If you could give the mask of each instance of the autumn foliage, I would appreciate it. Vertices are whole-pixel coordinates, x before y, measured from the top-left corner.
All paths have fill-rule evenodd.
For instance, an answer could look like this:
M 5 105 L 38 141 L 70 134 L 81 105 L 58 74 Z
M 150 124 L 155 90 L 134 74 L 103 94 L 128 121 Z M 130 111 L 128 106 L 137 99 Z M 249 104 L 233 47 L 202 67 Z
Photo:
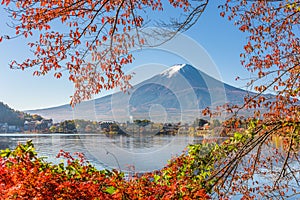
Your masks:
M 112 171 L 105 170 L 99 171 L 86 161 L 82 154 L 77 154 L 76 158 L 68 153 L 61 151 L 57 156 L 65 159 L 65 163 L 61 163 L 56 165 L 45 161 L 37 156 L 32 144 L 29 140 L 26 144 L 19 144 L 14 151 L 7 149 L 1 151 L 0 164 L 0 198 L 3 199 L 96 199 L 209 199 L 209 197 L 204 189 L 196 182 L 192 178 L 191 171 L 183 168 L 188 164 L 186 159 L 182 157 L 178 159 L 173 160 L 170 165 L 159 171 L 125 179 L 123 173 L 114 170 Z M 169 175 L 164 175 L 165 171 L 168 171 Z
M 31 59 L 27 59 L 22 62 L 12 61 L 11 67 L 22 69 L 34 67 L 35 69 L 34 75 L 44 75 L 51 71 L 55 71 L 54 76 L 58 78 L 62 77 L 63 71 L 67 71 L 69 76 L 69 80 L 73 82 L 76 89 L 71 102 L 73 105 L 83 100 L 91 98 L 91 95 L 96 94 L 103 90 L 108 90 L 117 87 L 124 91 L 128 90 L 131 87 L 128 81 L 131 79 L 131 75 L 123 73 L 125 65 L 133 61 L 133 57 L 130 51 L 134 48 L 140 48 L 145 45 L 146 36 L 142 34 L 142 30 L 145 26 L 146 12 L 161 12 L 164 6 L 168 5 L 186 14 L 185 19 L 179 23 L 173 22 L 173 32 L 166 39 L 173 36 L 177 31 L 189 28 L 190 24 L 199 18 L 201 11 L 206 5 L 207 1 L 201 0 L 197 2 L 197 6 L 193 7 L 192 2 L 185 0 L 181 0 L 165 2 L 158 0 L 115 0 L 111 1 L 105 0 L 99 0 L 95 1 L 89 0 L 71 0 L 67 1 L 55 0 L 47 1 L 28 0 L 20 1 L 2 0 L 2 4 L 7 7 L 7 11 L 13 21 L 13 27 L 15 30 L 15 35 L 3 37 L 8 39 L 20 36 L 38 38 L 35 42 L 31 42 L 28 44 L 35 56 Z
M 244 105 L 224 106 L 222 111 L 229 111 L 233 116 L 229 123 L 239 118 L 243 112 L 253 113 L 247 130 L 243 131 L 237 144 L 238 150 L 223 160 L 225 169 L 219 169 L 212 177 L 223 179 L 222 184 L 218 184 L 215 189 L 221 195 L 242 194 L 244 198 L 250 199 L 263 198 L 299 198 L 299 181 L 297 176 L 299 167 L 300 111 L 299 101 L 300 93 L 300 75 L 299 56 L 300 52 L 299 37 L 300 2 L 295 0 L 288 1 L 266 0 L 249 1 L 245 0 L 227 0 L 225 5 L 219 6 L 223 9 L 220 15 L 235 23 L 240 31 L 245 33 L 247 41 L 241 54 L 241 64 L 251 73 L 251 78 L 247 84 L 248 88 L 256 93 L 245 96 Z M 273 148 L 272 139 L 280 137 L 283 141 L 282 149 Z M 256 177 L 263 177 L 267 180 L 272 180 L 268 184 Z M 234 132 L 234 128 L 230 131 Z
M 61 154 L 68 159 L 68 165 L 55 165 L 47 163 L 28 150 L 32 145 L 18 146 L 13 153 L 9 151 L 1 158 L 0 178 L 0 194 L 5 198 L 37 198 L 86 199 L 94 198 L 105 199 L 195 199 L 208 198 L 205 192 L 215 192 L 219 199 L 238 194 L 245 199 L 281 199 L 299 197 L 300 183 L 299 179 L 300 109 L 299 103 L 300 91 L 300 42 L 299 35 L 300 13 L 300 2 L 296 0 L 227 0 L 221 7 L 221 16 L 233 22 L 241 32 L 245 33 L 246 42 L 240 55 L 242 64 L 251 74 L 247 87 L 254 92 L 244 97 L 244 105 L 226 105 L 218 107 L 215 114 L 207 108 L 204 113 L 212 115 L 229 112 L 233 117 L 224 123 L 225 128 L 229 124 L 235 124 L 226 131 L 233 135 L 221 145 L 214 145 L 208 148 L 208 152 L 202 154 L 204 146 L 191 146 L 188 155 L 182 155 L 175 159 L 164 169 L 125 181 L 122 173 L 114 171 L 98 171 L 93 167 L 62 152 Z M 136 47 L 142 47 L 148 43 L 141 31 L 145 24 L 145 12 L 160 12 L 168 5 L 184 14 L 183 21 L 173 21 L 174 33 L 185 30 L 196 23 L 209 1 L 170 0 L 166 3 L 159 0 L 116 0 L 90 1 L 30 0 L 18 1 L 2 0 L 2 5 L 6 6 L 8 12 L 14 20 L 15 36 L 0 37 L 0 41 L 18 36 L 27 37 L 38 34 L 37 41 L 28 43 L 35 56 L 22 62 L 13 61 L 10 66 L 22 69 L 35 66 L 35 75 L 43 75 L 55 70 L 54 77 L 61 78 L 63 70 L 68 72 L 70 81 L 74 83 L 76 89 L 71 103 L 75 104 L 103 90 L 118 87 L 125 91 L 130 87 L 129 81 L 132 76 L 124 74 L 124 66 L 134 61 L 129 49 Z M 237 131 L 241 111 L 252 114 L 248 119 L 245 130 Z M 283 139 L 283 149 L 275 149 L 271 142 L 277 137 Z M 54 28 L 57 24 L 63 25 L 58 31 Z M 264 180 L 273 180 L 266 184 Z M 165 39 L 172 38 L 173 34 Z M 266 179 L 256 179 L 261 177 Z
M 244 52 L 240 54 L 241 58 L 241 64 L 252 73 L 253 77 L 247 85 L 257 91 L 257 95 L 253 97 L 245 97 L 245 103 L 244 108 L 267 108 L 268 112 L 262 117 L 272 120 L 284 119 L 290 121 L 299 121 L 299 98 L 300 94 L 299 54 L 299 33 L 296 27 L 299 27 L 299 12 L 300 8 L 299 1 L 257 1 L 251 2 L 245 1 L 228 1 L 223 8 L 226 11 L 221 13 L 223 17 L 227 11 L 227 18 L 230 20 L 235 20 L 235 25 L 243 32 L 247 33 L 247 42 L 244 47 Z M 260 95 L 271 91 L 275 96 L 273 99 Z

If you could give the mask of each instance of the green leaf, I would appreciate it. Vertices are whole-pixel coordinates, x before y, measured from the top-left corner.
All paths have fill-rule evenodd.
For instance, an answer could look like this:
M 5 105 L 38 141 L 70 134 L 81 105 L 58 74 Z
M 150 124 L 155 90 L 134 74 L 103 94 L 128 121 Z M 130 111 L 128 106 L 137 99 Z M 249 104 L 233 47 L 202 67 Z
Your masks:
M 111 186 L 107 188 L 106 188 L 105 192 L 106 192 L 112 195 L 116 190 L 116 188 L 112 186 Z
M 241 133 L 237 132 L 234 133 L 234 138 L 237 140 L 241 140 L 243 136 Z
M 11 150 L 7 148 L 8 149 L 2 150 L 0 152 L 0 157 L 6 158 L 4 157 L 8 158 L 11 153 Z
M 160 178 L 160 176 L 156 174 L 154 176 L 154 182 L 157 183 L 157 182 Z

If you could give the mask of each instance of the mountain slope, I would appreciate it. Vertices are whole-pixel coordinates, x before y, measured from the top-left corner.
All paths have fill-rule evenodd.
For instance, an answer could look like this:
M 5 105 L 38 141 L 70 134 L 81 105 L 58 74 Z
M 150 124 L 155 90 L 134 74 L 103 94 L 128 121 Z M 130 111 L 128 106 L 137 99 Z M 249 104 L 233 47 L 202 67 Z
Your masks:
M 85 119 L 102 121 L 104 120 L 127 121 L 134 119 L 146 119 L 155 120 L 163 122 L 170 121 L 190 121 L 201 115 L 201 109 L 208 107 L 213 107 L 229 102 L 233 104 L 243 104 L 243 99 L 247 92 L 243 90 L 223 83 L 211 77 L 188 64 L 181 65 L 176 65 L 153 77 L 135 85 L 131 91 L 130 95 L 126 95 L 120 92 L 90 101 L 79 104 L 73 111 L 69 105 L 66 105 L 46 109 L 27 111 L 31 113 L 36 113 L 53 119 L 57 121 L 68 119 Z
M 1 102 L 0 103 L 0 123 L 8 123 L 9 125 L 13 125 L 20 126 L 24 124 L 24 122 L 23 113 L 14 110 L 7 105 Z

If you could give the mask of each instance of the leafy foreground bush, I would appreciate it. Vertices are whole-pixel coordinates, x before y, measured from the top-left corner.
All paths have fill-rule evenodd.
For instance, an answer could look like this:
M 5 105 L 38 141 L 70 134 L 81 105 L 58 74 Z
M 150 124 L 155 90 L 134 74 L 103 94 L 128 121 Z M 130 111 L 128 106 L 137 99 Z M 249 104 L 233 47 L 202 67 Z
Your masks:
M 85 160 L 82 154 L 76 154 L 76 158 L 65 152 L 61 151 L 58 156 L 66 158 L 66 164 L 62 163 L 57 165 L 49 163 L 38 157 L 34 149 L 33 142 L 29 141 L 25 144 L 20 144 L 13 150 L 1 150 L 0 159 L 0 199 L 86 199 L 183 199 L 209 199 L 207 192 L 202 188 L 200 178 L 193 169 L 195 162 L 193 156 L 187 155 L 183 155 L 171 161 L 168 166 L 159 171 L 145 174 L 139 177 L 134 177 L 129 180 L 124 180 L 124 174 L 118 171 L 98 170 Z

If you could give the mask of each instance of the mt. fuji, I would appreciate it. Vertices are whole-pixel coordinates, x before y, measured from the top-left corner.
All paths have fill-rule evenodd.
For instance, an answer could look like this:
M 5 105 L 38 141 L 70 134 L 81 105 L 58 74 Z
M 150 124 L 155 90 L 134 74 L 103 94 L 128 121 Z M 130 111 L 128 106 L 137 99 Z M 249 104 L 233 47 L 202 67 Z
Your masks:
M 231 86 L 220 81 L 187 64 L 180 64 L 171 67 L 161 73 L 134 86 L 129 95 L 120 92 L 90 101 L 84 102 L 78 105 L 72 110 L 69 105 L 37 110 L 27 111 L 31 113 L 39 114 L 45 117 L 52 118 L 56 121 L 68 119 L 83 119 L 103 121 L 103 120 L 126 121 L 130 121 L 136 119 L 149 119 L 153 121 L 167 122 L 176 121 L 192 121 L 201 115 L 201 110 L 207 107 L 214 107 L 225 103 L 242 104 L 244 96 L 248 93 L 247 91 Z

